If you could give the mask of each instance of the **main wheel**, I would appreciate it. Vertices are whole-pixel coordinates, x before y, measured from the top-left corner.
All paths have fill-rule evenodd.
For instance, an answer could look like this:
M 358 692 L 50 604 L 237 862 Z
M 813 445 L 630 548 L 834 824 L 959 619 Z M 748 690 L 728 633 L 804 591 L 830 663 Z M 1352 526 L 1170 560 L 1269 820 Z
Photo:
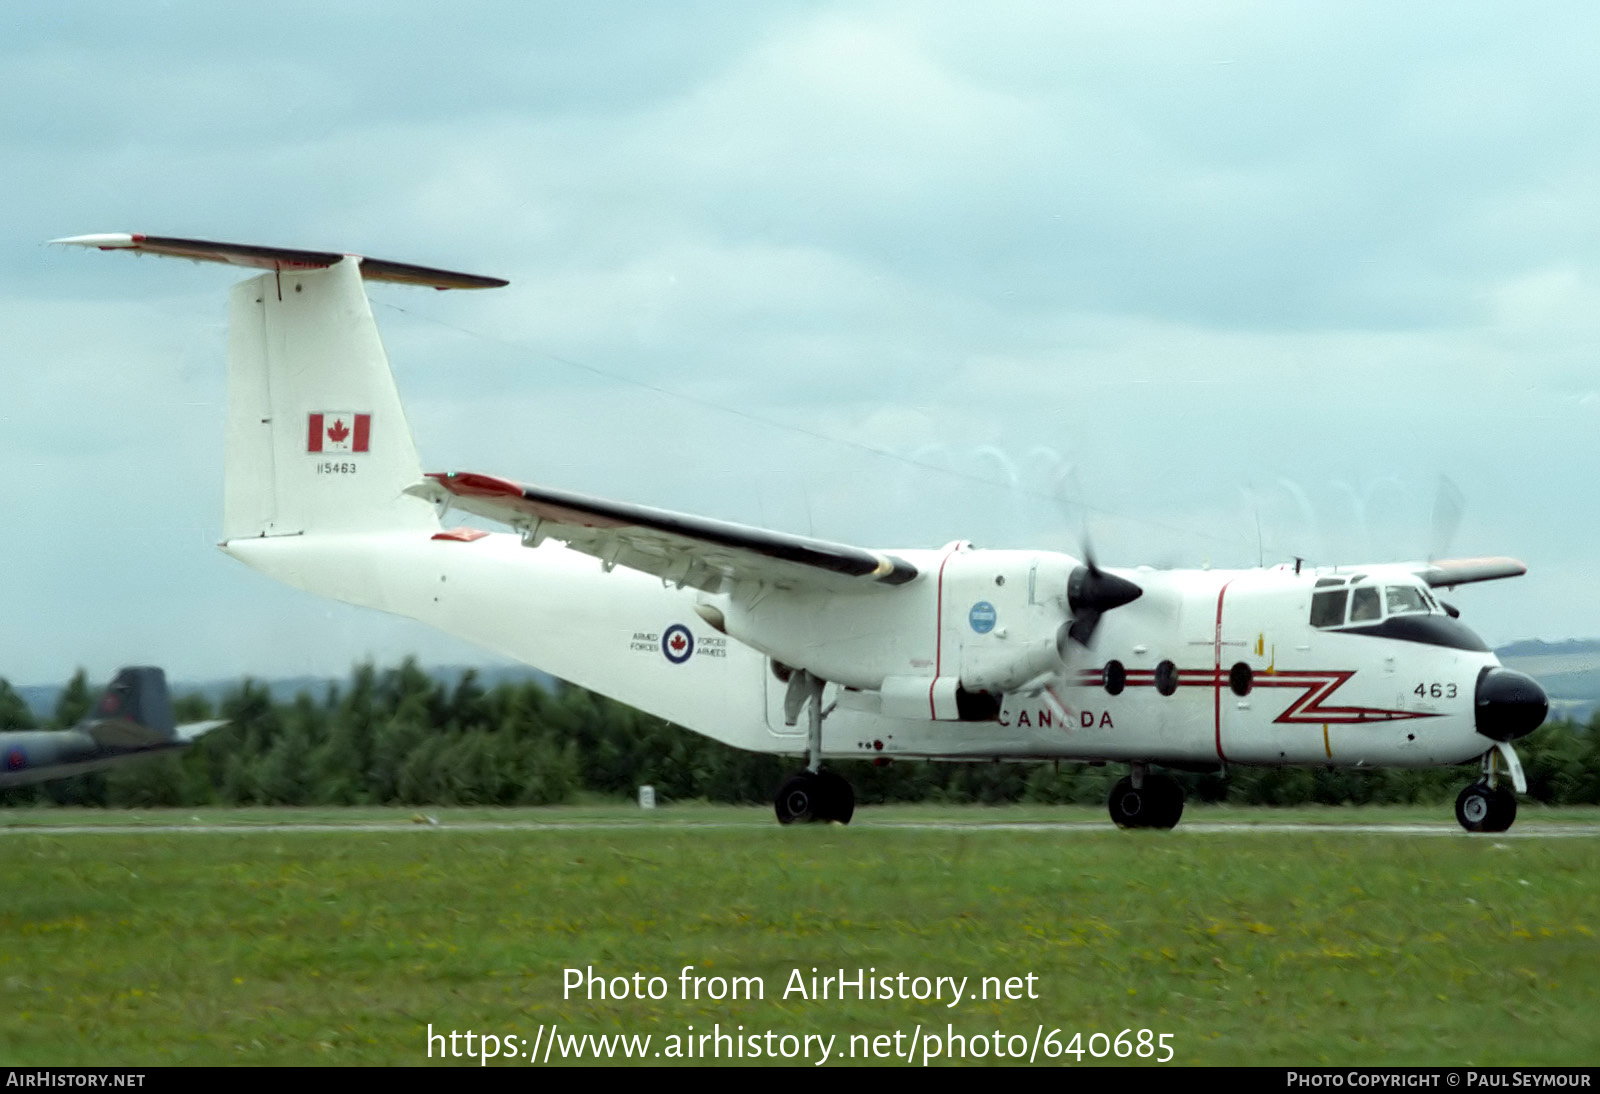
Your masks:
M 1169 776 L 1152 774 L 1145 777 L 1143 787 L 1135 790 L 1131 777 L 1124 777 L 1114 785 L 1108 801 L 1108 808 L 1112 819 L 1121 828 L 1157 828 L 1170 829 L 1178 823 L 1184 807 L 1184 797 L 1181 786 Z
M 1168 829 L 1174 828 L 1182 816 L 1185 800 L 1182 788 L 1176 780 L 1167 775 L 1151 775 L 1146 777 L 1144 791 L 1149 803 L 1147 807 L 1149 818 L 1147 823 L 1149 827 Z
M 789 777 L 781 785 L 774 799 L 774 807 L 778 821 L 782 824 L 804 823 L 816 819 L 821 796 L 817 776 L 803 771 Z
M 855 803 L 852 785 L 843 776 L 829 769 L 818 771 L 815 777 L 816 795 L 819 804 L 813 811 L 814 818 L 823 821 L 836 821 L 842 824 L 848 824 L 852 818 Z
M 1112 819 L 1121 828 L 1140 828 L 1150 826 L 1150 800 L 1148 794 L 1148 779 L 1146 789 L 1135 789 L 1131 777 L 1124 777 L 1115 784 L 1108 799 L 1108 808 Z
M 1456 818 L 1463 828 L 1470 832 L 1503 832 L 1510 828 L 1515 819 L 1517 808 L 1517 802 L 1514 793 L 1503 786 L 1492 788 L 1480 782 L 1470 785 L 1462 790 L 1456 801 Z

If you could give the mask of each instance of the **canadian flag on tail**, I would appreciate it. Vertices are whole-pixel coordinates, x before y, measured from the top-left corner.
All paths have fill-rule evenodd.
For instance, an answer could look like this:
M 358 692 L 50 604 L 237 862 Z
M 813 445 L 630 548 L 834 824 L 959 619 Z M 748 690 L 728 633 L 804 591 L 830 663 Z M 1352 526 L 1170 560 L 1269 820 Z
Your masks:
M 308 429 L 308 452 L 315 453 L 337 452 L 344 453 L 363 453 L 369 451 L 371 414 L 365 413 L 356 413 L 345 411 L 325 411 L 310 413 Z

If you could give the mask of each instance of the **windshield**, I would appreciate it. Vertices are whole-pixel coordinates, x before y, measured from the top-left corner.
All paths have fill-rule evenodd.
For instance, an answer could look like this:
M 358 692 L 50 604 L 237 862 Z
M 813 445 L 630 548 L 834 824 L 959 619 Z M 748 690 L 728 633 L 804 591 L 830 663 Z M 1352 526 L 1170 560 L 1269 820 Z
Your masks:
M 1362 585 L 1367 575 L 1356 575 L 1346 584 L 1342 578 L 1318 578 L 1311 602 L 1310 625 L 1319 628 L 1341 627 L 1347 625 L 1369 625 L 1390 617 L 1411 614 L 1443 614 L 1436 602 L 1420 585 Z
M 1420 589 L 1414 586 L 1388 586 L 1385 590 L 1386 613 L 1391 616 L 1408 612 L 1426 612 L 1430 610 Z

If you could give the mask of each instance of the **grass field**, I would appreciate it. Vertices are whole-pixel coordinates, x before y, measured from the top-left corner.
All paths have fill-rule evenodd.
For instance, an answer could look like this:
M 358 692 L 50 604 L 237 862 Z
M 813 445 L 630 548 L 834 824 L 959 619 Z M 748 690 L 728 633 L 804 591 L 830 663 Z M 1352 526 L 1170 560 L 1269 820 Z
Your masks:
M 996 1030 L 1011 1051 L 1046 1034 L 1168 1032 L 1177 1064 L 1595 1064 L 1600 1057 L 1600 812 L 1524 810 L 1513 833 L 1576 825 L 1586 833 L 1550 839 L 1318 831 L 1318 823 L 1447 823 L 1439 809 L 1190 810 L 1185 822 L 1305 822 L 1305 832 L 1116 832 L 1098 810 L 904 807 L 862 810 L 851 827 L 778 828 L 766 810 L 680 805 L 650 813 L 603 805 L 554 810 L 426 810 L 440 824 L 412 823 L 412 811 L 271 810 L 137 813 L 37 809 L 0 813 L 3 862 L 0 1064 L 426 1064 L 428 1031 L 467 1030 L 547 1045 L 550 1024 L 565 1034 L 651 1034 L 650 1054 L 688 1033 L 834 1035 L 831 1063 L 849 1063 L 850 1036 L 938 1031 L 984 1036 L 991 1055 Z M 953 1008 L 934 1001 L 782 997 L 795 968 L 808 980 L 830 972 L 966 977 L 968 997 Z M 563 969 L 592 967 L 605 976 L 660 975 L 665 999 L 563 999 Z M 348 831 L 45 832 L 37 826 L 208 825 L 363 824 Z M 760 977 L 764 999 L 682 1000 L 683 965 L 702 976 Z M 981 979 L 1031 976 L 1037 998 L 974 1000 Z M 1060 830 L 1005 829 L 995 822 L 1067 821 L 1104 825 Z

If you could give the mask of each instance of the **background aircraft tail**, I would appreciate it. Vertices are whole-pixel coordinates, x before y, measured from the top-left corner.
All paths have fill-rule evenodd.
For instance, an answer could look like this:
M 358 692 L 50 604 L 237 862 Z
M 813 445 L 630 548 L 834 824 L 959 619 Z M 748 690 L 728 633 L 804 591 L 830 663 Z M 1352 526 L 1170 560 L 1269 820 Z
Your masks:
M 106 747 L 135 747 L 174 740 L 176 733 L 176 724 L 164 672 L 158 667 L 128 667 L 120 670 L 87 716 L 75 728 L 86 732 L 99 744 Z
M 127 667 L 121 669 L 87 716 L 73 728 L 88 734 L 100 747 L 116 749 L 143 748 L 168 744 L 187 744 L 214 728 L 227 724 L 225 719 L 177 725 L 164 671 L 157 667 Z

